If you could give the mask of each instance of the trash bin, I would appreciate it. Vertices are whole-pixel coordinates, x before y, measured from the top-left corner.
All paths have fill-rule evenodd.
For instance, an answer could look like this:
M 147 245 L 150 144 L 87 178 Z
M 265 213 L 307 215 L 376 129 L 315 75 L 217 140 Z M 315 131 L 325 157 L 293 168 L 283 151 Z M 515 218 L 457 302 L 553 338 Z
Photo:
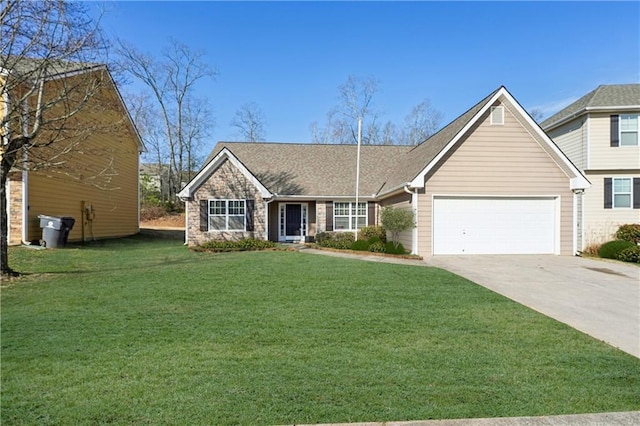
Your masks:
M 73 227 L 75 223 L 75 219 L 72 217 L 59 217 L 43 215 L 39 215 L 40 222 L 40 226 L 42 229 L 42 236 L 41 245 L 42 245 L 48 248 L 56 248 L 65 246 L 67 242 L 69 232 Z

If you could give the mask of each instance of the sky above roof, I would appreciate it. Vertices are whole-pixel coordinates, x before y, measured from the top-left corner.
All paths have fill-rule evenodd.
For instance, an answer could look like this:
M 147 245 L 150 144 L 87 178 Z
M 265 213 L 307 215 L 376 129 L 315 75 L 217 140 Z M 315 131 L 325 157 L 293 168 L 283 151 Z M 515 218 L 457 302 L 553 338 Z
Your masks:
M 400 123 L 415 105 L 427 98 L 444 116 L 443 127 L 503 84 L 526 110 L 540 109 L 547 117 L 602 84 L 640 83 L 640 2 L 456 2 L 219 2 L 119 1 L 106 3 L 102 24 L 109 36 L 123 38 L 145 52 L 157 55 L 171 38 L 206 52 L 205 60 L 219 72 L 215 80 L 200 83 L 198 93 L 208 99 L 213 110 L 211 138 L 204 148 L 207 152 L 220 140 L 236 140 L 236 133 L 230 122 L 239 106 L 250 101 L 257 103 L 265 115 L 267 141 L 306 142 L 311 140 L 311 122 L 324 124 L 327 112 L 337 104 L 338 87 L 351 75 L 377 78 L 380 90 L 374 100 L 382 120 Z M 127 86 L 122 91 L 135 91 L 135 87 Z

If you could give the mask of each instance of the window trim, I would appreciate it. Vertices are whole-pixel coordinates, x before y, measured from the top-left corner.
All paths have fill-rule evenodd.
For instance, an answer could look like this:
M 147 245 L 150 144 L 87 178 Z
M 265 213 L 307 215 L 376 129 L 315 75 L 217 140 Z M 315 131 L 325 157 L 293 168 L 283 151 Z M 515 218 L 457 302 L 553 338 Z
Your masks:
M 209 232 L 213 231 L 224 232 L 242 232 L 246 231 L 247 225 L 247 199 L 209 199 L 207 204 L 208 210 L 207 209 L 208 230 Z M 243 211 L 242 215 L 238 214 L 229 214 L 229 202 L 241 202 Z M 216 229 L 211 226 L 211 221 L 212 217 L 225 217 L 225 225 L 224 229 Z M 239 217 L 242 216 L 243 223 L 242 228 L 235 228 L 231 229 L 229 226 L 229 221 L 230 217 Z M 213 202 L 224 202 L 224 214 L 212 214 L 211 211 Z
M 368 226 L 368 210 L 369 210 L 367 201 L 359 201 L 358 204 L 363 206 L 362 208 L 364 211 L 364 215 L 357 215 L 358 210 L 356 205 L 356 215 L 353 214 L 353 206 L 355 205 L 355 201 L 333 201 L 333 230 L 337 232 L 353 232 L 357 229 Z M 348 218 L 349 224 L 349 228 L 341 229 L 336 228 L 336 218 Z M 336 214 L 338 210 L 336 206 L 338 204 L 348 204 L 348 215 L 344 215 Z M 358 218 L 364 218 L 364 224 L 360 227 L 358 227 Z M 356 228 L 352 227 L 354 218 L 356 221 Z
M 612 209 L 632 209 L 633 207 L 634 196 L 633 191 L 633 177 L 612 177 L 611 184 L 611 205 Z M 616 192 L 616 188 L 615 184 L 616 180 L 625 180 L 629 181 L 629 192 Z M 629 195 L 629 206 L 616 206 L 615 199 L 616 201 L 616 195 Z
M 618 135 L 618 147 L 635 147 L 640 146 L 640 114 L 619 114 Z M 623 118 L 634 117 L 636 118 L 636 130 L 623 130 Z M 623 139 L 622 137 L 623 133 L 636 133 L 636 144 L 633 145 L 623 144 Z
M 493 125 L 504 125 L 505 120 L 504 111 L 504 106 L 500 105 L 498 106 L 492 106 L 490 109 L 490 124 Z M 495 111 L 500 111 L 499 115 L 500 119 L 500 121 L 495 121 L 494 118 L 494 112 L 497 112 Z

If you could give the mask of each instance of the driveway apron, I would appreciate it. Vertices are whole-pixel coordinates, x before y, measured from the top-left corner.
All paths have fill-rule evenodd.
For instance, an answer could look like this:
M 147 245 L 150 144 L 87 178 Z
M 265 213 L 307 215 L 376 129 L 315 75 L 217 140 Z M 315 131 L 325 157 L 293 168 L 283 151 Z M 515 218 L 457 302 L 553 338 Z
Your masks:
M 536 255 L 469 255 L 465 256 L 436 256 L 426 259 L 427 264 L 448 270 L 581 331 L 635 356 L 640 358 L 640 269 L 636 265 L 570 256 Z

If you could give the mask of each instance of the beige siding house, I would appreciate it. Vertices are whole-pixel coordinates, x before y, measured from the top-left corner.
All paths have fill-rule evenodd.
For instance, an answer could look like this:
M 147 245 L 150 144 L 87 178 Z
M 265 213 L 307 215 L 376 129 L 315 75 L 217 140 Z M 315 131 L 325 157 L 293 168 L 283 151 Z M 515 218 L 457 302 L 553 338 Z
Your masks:
M 501 87 L 418 146 L 362 146 L 361 153 L 359 204 L 355 203 L 355 176 L 357 149 L 355 145 L 281 144 L 267 143 L 219 143 L 200 172 L 180 193 L 188 206 L 187 243 L 193 245 L 212 239 L 250 237 L 282 241 L 310 240 L 316 233 L 326 231 L 352 231 L 367 224 L 379 224 L 379 208 L 390 205 L 414 212 L 417 226 L 401 235 L 401 242 L 415 254 L 426 256 L 442 254 L 484 254 L 540 253 L 570 255 L 576 253 L 577 211 L 576 194 L 589 187 L 588 181 L 536 124 L 505 88 Z
M 49 146 L 42 146 L 22 155 L 19 162 L 9 177 L 7 188 L 9 194 L 8 213 L 9 245 L 37 241 L 43 236 L 38 215 L 74 217 L 75 224 L 68 238 L 72 241 L 118 237 L 136 234 L 139 230 L 139 189 L 138 185 L 139 155 L 144 148 L 141 140 L 109 72 L 105 66 L 96 65 L 56 75 L 55 80 L 45 85 L 45 96 L 55 96 L 54 92 L 62 85 L 80 87 L 85 81 L 100 82 L 97 90 L 79 112 L 67 121 L 65 134 Z M 43 129 L 36 138 L 45 141 L 51 129 Z
M 578 200 L 579 204 L 578 208 L 583 226 L 578 237 L 579 250 L 611 240 L 619 225 L 630 223 L 640 223 L 640 147 L 638 135 L 639 131 L 640 101 L 640 84 L 629 84 L 625 85 L 602 85 L 541 123 L 541 126 L 570 159 L 584 174 L 592 184 L 592 188 L 586 191 Z

